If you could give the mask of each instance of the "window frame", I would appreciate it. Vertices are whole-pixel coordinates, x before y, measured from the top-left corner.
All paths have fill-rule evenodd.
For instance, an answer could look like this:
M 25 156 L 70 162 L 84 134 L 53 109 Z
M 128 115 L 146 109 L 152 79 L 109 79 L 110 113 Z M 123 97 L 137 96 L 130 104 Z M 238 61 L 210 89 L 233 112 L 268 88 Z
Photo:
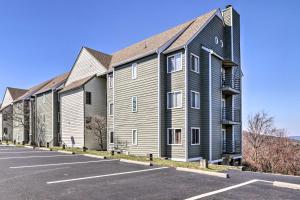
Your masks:
M 114 84 L 113 81 L 114 81 L 114 77 L 113 74 L 109 74 L 108 77 L 108 85 L 109 89 L 112 89 Z
M 131 76 L 132 80 L 136 80 L 137 78 L 137 72 L 138 64 L 136 63 L 132 63 L 131 68 Z
M 167 145 L 172 146 L 182 146 L 182 128 L 167 128 Z M 176 144 L 170 144 L 169 141 L 169 130 L 172 130 L 172 135 L 175 134 L 175 130 L 180 130 L 181 135 L 180 138 L 180 143 Z
M 7 113 L 4 113 L 3 116 L 3 121 L 7 121 L 8 119 Z
M 169 74 L 174 73 L 180 71 L 184 70 L 183 69 L 182 58 L 182 52 L 178 52 L 180 53 L 177 53 L 167 56 L 167 73 Z M 176 70 L 172 71 L 169 71 L 169 59 L 170 57 L 174 57 L 175 59 L 176 55 L 180 55 L 180 68 Z
M 195 90 L 190 90 L 190 96 L 191 100 L 190 103 L 190 107 L 194 109 L 200 110 L 200 101 L 201 103 L 200 98 L 200 92 L 194 91 Z M 193 93 L 198 94 L 199 99 L 198 103 L 199 101 L 199 107 L 196 107 L 196 103 L 195 101 L 195 106 L 193 106 L 193 101 L 192 103 L 193 98 L 192 97 Z M 196 98 L 195 99 L 196 101 Z
M 191 53 L 190 58 L 190 65 L 191 63 L 190 68 L 191 71 L 196 73 L 199 74 L 200 74 L 200 57 L 196 55 L 193 53 Z M 193 67 L 192 62 L 193 64 L 192 59 L 193 61 L 193 57 L 197 58 L 198 62 L 197 61 L 198 65 L 198 70 L 194 70 L 192 69 Z
M 132 109 L 132 113 L 134 113 L 138 112 L 138 97 L 136 96 L 132 96 L 131 101 L 132 107 L 131 105 Z M 135 97 L 136 101 L 136 108 L 134 111 L 133 103 Z
M 191 133 L 190 131 L 191 141 L 191 146 L 195 146 L 200 145 L 201 141 L 201 132 L 200 127 L 191 127 Z M 199 143 L 197 143 L 193 144 L 193 130 L 198 130 L 199 132 L 198 139 Z
M 92 93 L 88 91 L 85 91 L 85 105 L 92 105 Z M 88 100 L 87 96 L 89 93 L 89 101 L 90 99 L 89 103 L 87 100 Z
M 113 116 L 114 114 L 114 109 L 113 105 L 114 107 L 113 103 L 109 103 L 109 107 L 108 110 L 109 108 L 108 112 L 109 116 Z M 111 109 L 111 104 L 112 106 L 112 110 Z M 111 110 L 112 112 L 111 114 Z
M 132 139 L 132 145 L 134 146 L 138 146 L 138 130 L 136 129 L 132 129 L 132 135 L 131 133 Z M 135 130 L 136 135 L 135 139 L 137 140 L 135 142 L 134 140 L 134 136 L 133 138 L 134 132 Z
M 173 90 L 175 91 L 167 92 L 167 109 L 178 109 L 182 108 L 183 100 L 183 95 L 181 90 Z M 177 107 L 168 107 L 170 106 L 169 103 L 169 94 L 173 94 L 173 106 L 174 104 L 174 94 L 176 93 L 180 93 L 181 97 L 181 105 Z

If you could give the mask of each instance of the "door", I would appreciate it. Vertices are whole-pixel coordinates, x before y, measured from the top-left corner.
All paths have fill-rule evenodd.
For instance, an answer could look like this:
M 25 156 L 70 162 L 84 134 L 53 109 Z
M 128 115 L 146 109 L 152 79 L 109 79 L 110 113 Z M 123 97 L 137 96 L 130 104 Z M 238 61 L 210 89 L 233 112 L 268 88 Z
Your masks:
M 222 146 L 223 148 L 222 147 L 223 152 L 226 152 L 226 129 L 222 129 Z

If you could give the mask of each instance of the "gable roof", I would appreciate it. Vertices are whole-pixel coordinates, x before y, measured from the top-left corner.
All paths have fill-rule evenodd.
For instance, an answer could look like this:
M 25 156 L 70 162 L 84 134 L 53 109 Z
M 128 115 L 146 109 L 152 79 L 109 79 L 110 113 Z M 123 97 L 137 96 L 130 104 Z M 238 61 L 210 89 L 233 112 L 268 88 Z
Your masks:
M 48 80 L 44 82 L 32 87 L 33 88 L 31 88 L 24 94 L 15 100 L 14 103 L 19 102 L 17 101 L 25 100 L 29 98 L 33 95 L 39 90 L 51 81 L 52 80 Z
M 35 93 L 35 95 L 40 94 L 46 92 L 50 90 L 56 89 L 65 83 L 66 80 L 69 74 L 69 72 L 65 73 L 56 77 L 55 77 L 51 80 L 44 86 Z
M 134 44 L 126 48 L 120 50 L 110 55 L 85 47 L 90 53 L 92 55 L 104 66 L 110 69 L 119 65 L 144 56 L 154 53 L 164 46 L 169 45 L 166 50 L 169 52 L 177 49 L 182 47 L 188 43 L 199 31 L 203 29 L 208 22 L 217 14 L 219 14 L 219 9 L 216 9 L 209 12 L 194 19 L 179 25 L 168 30 L 158 34 Z
M 29 90 L 23 89 L 9 87 L 6 89 L 8 89 L 10 93 L 13 100 L 15 100 L 27 92 Z
M 58 92 L 61 93 L 66 92 L 71 90 L 76 89 L 84 85 L 88 82 L 93 78 L 95 77 L 95 75 L 91 75 L 91 76 L 86 77 L 82 79 L 75 81 L 66 86 L 60 91 Z

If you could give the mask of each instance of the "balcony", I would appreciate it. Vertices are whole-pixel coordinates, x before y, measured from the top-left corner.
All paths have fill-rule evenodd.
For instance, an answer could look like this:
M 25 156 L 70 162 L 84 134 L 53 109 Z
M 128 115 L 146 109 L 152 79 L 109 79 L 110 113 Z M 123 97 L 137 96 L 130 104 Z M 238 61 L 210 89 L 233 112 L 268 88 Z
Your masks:
M 222 114 L 221 121 L 222 121 L 221 123 L 225 125 L 235 125 L 240 124 L 240 111 L 241 110 L 230 107 L 223 107 L 222 110 Z
M 241 152 L 241 142 L 239 141 L 223 141 L 222 148 L 223 154 L 240 154 Z
M 222 90 L 223 94 L 228 95 L 233 95 L 240 94 L 240 78 L 239 78 L 235 76 L 229 77 L 225 77 L 227 76 L 223 75 L 222 82 Z

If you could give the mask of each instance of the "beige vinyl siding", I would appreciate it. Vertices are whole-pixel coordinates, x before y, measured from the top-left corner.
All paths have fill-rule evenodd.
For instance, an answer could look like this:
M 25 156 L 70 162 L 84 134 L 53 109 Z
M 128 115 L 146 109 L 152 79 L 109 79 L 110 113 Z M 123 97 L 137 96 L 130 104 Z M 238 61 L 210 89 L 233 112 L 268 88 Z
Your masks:
M 0 135 L 2 141 L 3 139 L 3 124 L 2 126 L 3 122 L 2 120 L 3 120 L 2 114 L 0 111 L 0 131 L 1 137 Z
M 185 159 L 185 132 L 186 134 L 185 127 L 185 70 L 185 50 L 181 50 L 165 55 L 165 61 L 163 66 L 167 72 L 167 57 L 174 54 L 178 53 L 182 53 L 182 70 L 175 72 L 171 73 L 165 73 L 163 80 L 165 88 L 164 94 L 162 94 L 162 98 L 165 105 L 164 104 L 165 110 L 164 108 L 165 114 L 165 130 L 162 131 L 162 139 L 165 143 L 165 156 L 170 158 L 177 159 Z M 174 91 L 181 91 L 182 97 L 182 108 L 167 109 L 167 93 Z M 168 145 L 167 136 L 167 128 L 179 128 L 182 130 L 181 137 L 181 145 Z
M 13 99 L 8 89 L 6 89 L 6 90 L 3 101 L 1 107 L 3 108 L 7 106 L 13 102 Z
M 37 108 L 36 109 L 36 134 L 36 140 L 37 144 L 42 144 L 40 145 L 45 146 L 49 141 L 50 145 L 53 145 L 53 117 L 52 106 L 53 100 L 52 91 L 49 91 L 49 92 L 38 95 L 36 99 L 36 104 Z
M 25 116 L 24 115 L 26 107 L 25 105 L 26 104 L 21 101 L 22 102 L 18 102 L 13 105 L 13 113 L 14 111 L 13 118 L 13 140 L 16 140 L 17 143 L 21 143 L 24 141 L 25 141 L 25 143 L 27 138 L 25 133 L 26 131 L 24 125 L 26 122 Z
M 87 92 L 91 92 L 91 105 L 85 104 L 85 117 L 91 117 L 98 116 L 106 118 L 106 78 L 101 78 L 95 77 L 87 83 L 84 87 L 84 91 Z M 86 128 L 85 135 L 85 146 L 89 149 L 99 149 L 99 145 L 97 141 L 97 137 L 92 133 L 88 130 Z M 104 146 L 106 149 L 106 138 L 104 141 Z
M 111 73 L 107 75 L 107 132 L 108 148 L 110 149 L 114 146 L 110 144 L 109 145 L 110 139 L 110 132 L 113 131 L 113 116 L 110 116 L 109 113 L 109 104 L 112 103 L 113 103 L 113 88 L 110 88 L 109 85 L 109 80 L 108 76 L 111 75 L 113 75 L 113 73 Z
M 72 146 L 72 142 L 71 137 L 72 139 L 73 137 L 75 142 L 74 147 L 78 147 L 82 148 L 84 145 L 84 93 L 82 88 L 66 92 L 61 94 L 61 125 L 62 139 L 62 143 L 65 144 L 70 147 Z
M 114 103 L 115 111 L 114 115 L 115 119 L 115 144 L 120 144 L 127 146 L 129 153 L 137 155 L 144 155 L 152 152 L 157 157 L 158 143 L 158 101 L 157 95 L 158 93 L 158 87 L 157 83 L 158 79 L 157 72 L 158 61 L 156 53 L 137 61 L 137 78 L 132 81 L 131 72 L 131 63 L 124 65 L 124 66 L 115 68 L 115 86 L 115 105 Z M 138 145 L 132 145 L 132 129 L 137 129 L 138 135 Z M 138 99 L 137 107 L 138 111 L 134 113 L 132 111 L 132 96 L 136 96 Z
M 102 73 L 106 72 L 106 68 L 101 65 L 85 48 L 83 48 L 78 57 L 78 58 L 75 63 L 71 72 L 65 85 L 67 86 L 68 85 L 73 82 L 87 77 L 98 73 Z

